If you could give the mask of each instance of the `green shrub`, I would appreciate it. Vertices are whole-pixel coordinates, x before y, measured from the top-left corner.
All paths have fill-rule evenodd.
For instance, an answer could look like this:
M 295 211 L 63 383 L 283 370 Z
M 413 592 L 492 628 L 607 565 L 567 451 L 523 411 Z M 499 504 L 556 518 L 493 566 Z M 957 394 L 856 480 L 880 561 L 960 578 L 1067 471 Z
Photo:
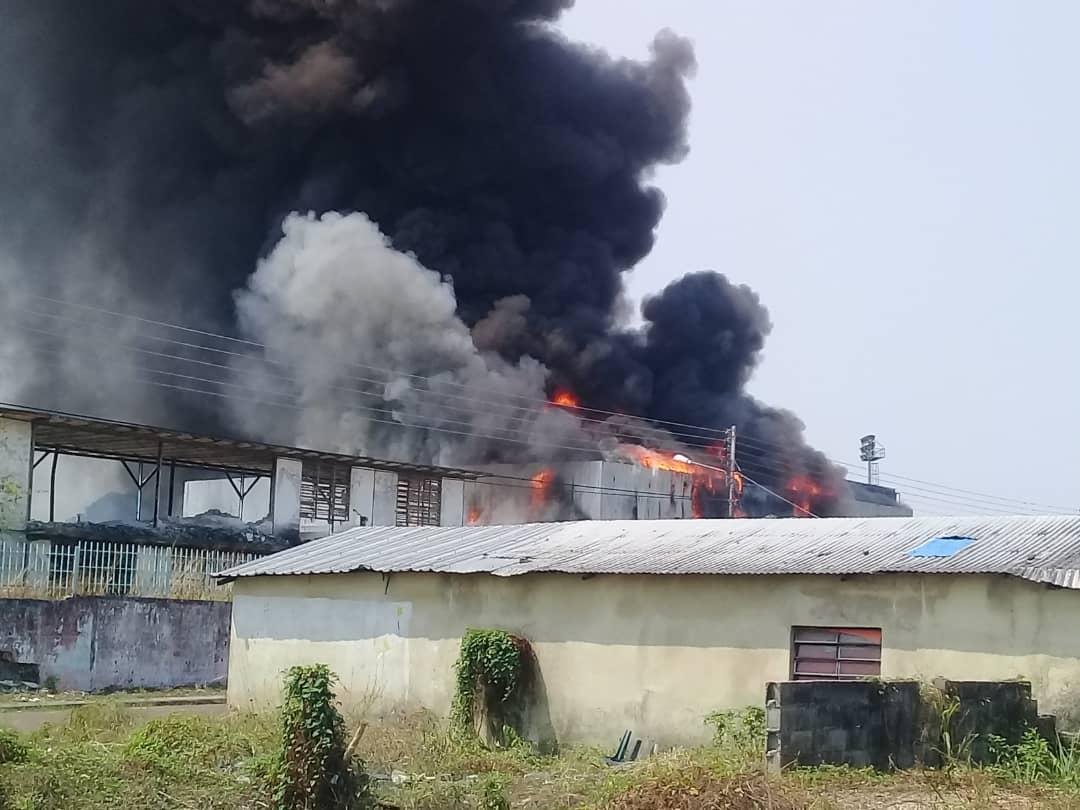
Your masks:
M 713 743 L 715 747 L 750 754 L 764 753 L 766 741 L 766 723 L 764 708 L 751 706 L 741 711 L 729 711 L 715 712 L 706 716 L 705 723 L 713 728 Z
M 366 776 L 347 761 L 344 721 L 337 707 L 333 686 L 337 678 L 326 665 L 295 666 L 287 672 L 285 683 L 285 697 L 281 712 L 282 722 L 282 748 L 280 759 L 268 768 L 274 805 L 277 810 L 355 810 L 374 806 Z
M 990 770 L 1001 779 L 1027 784 L 1047 783 L 1080 787 L 1080 747 L 1074 737 L 1066 744 L 1059 740 L 1056 746 L 1047 741 L 1037 730 L 1028 728 L 1016 745 L 1009 745 L 999 736 L 991 736 L 989 740 L 990 751 L 995 757 L 995 763 Z
M 481 790 L 480 804 L 481 810 L 510 810 L 510 803 L 508 791 L 509 787 L 507 779 L 500 774 L 492 773 L 484 779 Z
M 29 749 L 16 732 L 0 728 L 0 765 L 11 763 L 15 764 L 25 762 L 28 756 Z
M 455 665 L 456 684 L 451 711 L 451 724 L 454 732 L 465 737 L 474 737 L 474 711 L 478 700 L 491 701 L 501 705 L 510 704 L 517 698 L 523 679 L 523 649 L 525 642 L 502 630 L 486 630 L 468 629 L 463 637 L 458 660 Z M 500 730 L 510 723 L 498 722 L 495 729 Z M 489 710 L 496 707 L 488 705 Z

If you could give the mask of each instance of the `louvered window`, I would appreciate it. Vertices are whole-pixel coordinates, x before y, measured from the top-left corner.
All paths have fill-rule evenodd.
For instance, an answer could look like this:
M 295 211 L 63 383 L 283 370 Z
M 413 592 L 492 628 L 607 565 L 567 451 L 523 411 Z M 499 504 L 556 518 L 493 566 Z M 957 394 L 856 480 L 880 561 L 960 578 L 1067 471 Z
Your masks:
M 441 480 L 437 478 L 399 475 L 397 490 L 396 513 L 396 526 L 440 526 L 441 508 Z
M 349 500 L 350 478 L 347 471 L 334 465 L 304 462 L 300 496 L 300 518 L 315 521 L 325 521 L 332 526 L 347 522 L 349 518 Z
M 793 630 L 792 671 L 792 680 L 854 680 L 867 677 L 881 676 L 881 630 L 870 628 L 819 628 L 801 627 Z

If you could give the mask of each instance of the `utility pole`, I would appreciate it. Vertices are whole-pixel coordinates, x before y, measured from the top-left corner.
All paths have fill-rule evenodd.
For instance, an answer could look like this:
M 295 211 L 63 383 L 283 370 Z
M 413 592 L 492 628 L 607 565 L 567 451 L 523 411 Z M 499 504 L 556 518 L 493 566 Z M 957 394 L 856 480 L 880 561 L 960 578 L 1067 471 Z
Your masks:
M 729 518 L 735 518 L 736 476 L 736 463 L 735 459 L 736 443 L 736 428 L 733 424 L 729 429 L 728 434 L 727 461 L 728 514 Z

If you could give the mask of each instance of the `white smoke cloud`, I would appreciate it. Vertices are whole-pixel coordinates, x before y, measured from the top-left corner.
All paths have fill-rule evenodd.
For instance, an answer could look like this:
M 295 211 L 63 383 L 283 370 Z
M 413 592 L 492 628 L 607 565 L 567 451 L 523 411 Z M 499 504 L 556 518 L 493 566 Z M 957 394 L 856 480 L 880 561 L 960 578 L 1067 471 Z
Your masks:
M 237 414 L 247 426 L 280 435 L 285 424 L 290 437 L 304 446 L 443 464 L 474 462 L 542 448 L 581 442 L 578 421 L 568 414 L 542 407 L 548 370 L 530 357 L 513 364 L 477 347 L 467 326 L 458 318 L 452 285 L 408 254 L 398 252 L 364 213 L 290 215 L 283 222 L 283 237 L 235 296 L 242 335 L 263 345 L 257 361 L 237 361 L 237 378 L 260 392 L 256 397 L 285 403 L 277 408 L 240 407 Z M 509 437 L 520 440 L 514 444 L 497 440 Z

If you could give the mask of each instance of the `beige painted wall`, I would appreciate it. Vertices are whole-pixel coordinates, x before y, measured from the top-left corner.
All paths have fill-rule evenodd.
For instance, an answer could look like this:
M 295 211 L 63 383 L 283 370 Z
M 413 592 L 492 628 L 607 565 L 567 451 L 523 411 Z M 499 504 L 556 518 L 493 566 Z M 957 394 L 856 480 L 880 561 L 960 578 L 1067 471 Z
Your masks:
M 1080 592 L 1049 588 L 1013 578 L 884 575 L 842 579 L 837 577 L 575 576 L 548 573 L 506 578 L 483 575 L 365 574 L 241 579 L 235 584 L 228 698 L 235 706 L 267 706 L 277 701 L 281 672 L 293 664 L 325 662 L 341 676 L 344 702 L 376 711 L 423 707 L 445 714 L 451 698 L 452 668 L 464 629 L 497 626 L 530 639 L 541 666 L 551 723 L 560 740 L 613 744 L 625 728 L 672 744 L 705 738 L 704 715 L 713 710 L 762 703 L 765 681 L 788 678 L 790 632 L 793 625 L 882 627 L 884 678 L 1006 679 L 1022 675 L 1030 679 L 1044 710 L 1080 715 L 1080 637 L 1072 623 L 1080 602 Z

